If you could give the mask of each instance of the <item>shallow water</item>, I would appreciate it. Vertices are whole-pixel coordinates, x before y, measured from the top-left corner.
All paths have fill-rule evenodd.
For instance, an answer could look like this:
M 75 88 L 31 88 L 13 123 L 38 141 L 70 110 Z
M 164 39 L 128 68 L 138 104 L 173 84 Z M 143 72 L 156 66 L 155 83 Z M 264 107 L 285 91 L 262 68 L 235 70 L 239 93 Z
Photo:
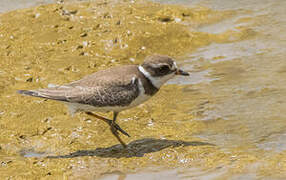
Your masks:
M 286 2 L 282 0 L 271 1 L 265 0 L 239 1 L 218 0 L 212 1 L 160 1 L 168 4 L 163 8 L 154 4 L 136 5 L 132 12 L 137 13 L 134 19 L 125 14 L 126 18 L 123 22 L 122 30 L 118 31 L 112 24 L 118 22 L 117 16 L 107 16 L 99 33 L 95 23 L 103 23 L 96 15 L 98 6 L 103 6 L 108 13 L 110 5 L 73 5 L 64 7 L 70 11 L 80 8 L 72 21 L 58 19 L 50 20 L 46 27 L 58 26 L 55 31 L 31 32 L 34 37 L 24 36 L 30 29 L 25 27 L 27 23 L 17 30 L 3 19 L 1 23 L 6 23 L 4 28 L 0 26 L 0 31 L 4 38 L 1 45 L 9 50 L 0 51 L 4 60 L 0 66 L 0 114 L 1 140 L 0 144 L 1 176 L 19 178 L 64 177 L 90 179 L 94 178 L 111 179 L 156 179 L 164 177 L 171 179 L 284 179 L 286 175 L 286 125 L 283 111 L 286 106 L 284 98 L 286 94 L 284 73 L 286 66 L 285 58 L 286 52 Z M 34 98 L 22 97 L 14 93 L 18 88 L 37 88 L 46 87 L 49 83 L 59 84 L 74 80 L 99 69 L 114 65 L 141 62 L 144 56 L 153 53 L 162 53 L 174 56 L 182 68 L 191 72 L 191 78 L 175 78 L 162 88 L 158 95 L 145 104 L 120 114 L 120 124 L 132 137 L 123 139 L 129 143 L 126 151 L 115 140 L 102 123 L 83 115 L 69 117 L 61 104 Z M 46 8 L 49 16 L 58 17 L 52 13 L 57 7 L 49 6 L 25 12 L 16 12 L 4 17 L 18 20 L 17 13 L 32 16 L 38 13 L 44 21 Z M 169 4 L 189 6 L 194 14 L 187 16 L 180 15 L 187 10 Z M 121 51 L 112 41 L 116 34 L 122 39 Z M 166 19 L 166 17 L 178 22 L 160 23 L 153 19 Z M 140 36 L 140 28 L 144 27 L 152 35 Z M 137 24 L 139 28 L 124 25 L 126 19 Z M 125 28 L 129 29 L 137 39 L 128 38 Z M 41 19 L 35 21 L 34 29 L 43 26 Z M 105 33 L 102 43 L 98 44 L 95 36 L 100 36 Z M 191 32 L 191 40 L 186 34 L 185 28 Z M 111 28 L 113 32 L 105 32 L 104 27 Z M 89 43 L 85 48 L 80 46 L 84 42 Z M 73 31 L 65 30 L 73 25 Z M 67 37 L 56 36 L 58 32 Z M 168 35 L 168 40 L 161 39 Z M 147 52 L 142 52 L 143 45 Z M 15 168 L 22 169 L 15 173 Z M 89 33 L 86 37 L 82 33 Z M 159 39 L 163 44 L 157 43 Z M 155 26 L 157 31 L 152 31 Z M 155 15 L 150 12 L 156 11 Z
M 38 6 L 41 5 L 55 2 L 55 0 L 1 0 L 0 3 L 0 13 L 4 13 L 5 12 L 14 10 L 18 9 L 27 8 L 34 6 Z

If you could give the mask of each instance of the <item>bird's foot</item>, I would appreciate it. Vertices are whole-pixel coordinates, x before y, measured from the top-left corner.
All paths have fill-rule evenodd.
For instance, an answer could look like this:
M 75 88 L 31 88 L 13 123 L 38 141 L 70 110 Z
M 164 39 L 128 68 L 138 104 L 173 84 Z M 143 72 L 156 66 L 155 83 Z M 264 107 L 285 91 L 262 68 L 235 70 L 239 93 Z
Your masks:
M 111 128 L 113 128 L 117 131 L 119 131 L 123 134 L 129 137 L 131 136 L 125 131 L 117 124 L 113 122 L 110 124 Z
M 113 135 L 114 135 L 124 148 L 127 148 L 127 146 L 119 136 L 118 133 L 118 129 L 115 128 L 115 126 L 110 126 L 110 129 Z M 126 133 L 125 130 L 124 132 Z
M 113 121 L 109 119 L 105 118 L 91 112 L 86 112 L 86 114 L 94 117 L 98 119 L 102 120 L 108 124 L 112 129 L 112 127 L 117 131 L 119 131 L 123 134 L 129 137 L 131 136 L 125 131 L 117 124 Z

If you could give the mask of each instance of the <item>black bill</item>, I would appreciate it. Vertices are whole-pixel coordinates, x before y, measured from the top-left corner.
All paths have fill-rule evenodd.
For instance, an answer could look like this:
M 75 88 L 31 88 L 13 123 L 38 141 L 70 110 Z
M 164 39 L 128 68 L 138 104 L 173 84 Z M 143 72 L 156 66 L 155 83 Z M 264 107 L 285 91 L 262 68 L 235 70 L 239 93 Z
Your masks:
M 178 69 L 175 74 L 178 75 L 189 76 L 190 74 L 189 73 L 184 71 L 180 69 Z

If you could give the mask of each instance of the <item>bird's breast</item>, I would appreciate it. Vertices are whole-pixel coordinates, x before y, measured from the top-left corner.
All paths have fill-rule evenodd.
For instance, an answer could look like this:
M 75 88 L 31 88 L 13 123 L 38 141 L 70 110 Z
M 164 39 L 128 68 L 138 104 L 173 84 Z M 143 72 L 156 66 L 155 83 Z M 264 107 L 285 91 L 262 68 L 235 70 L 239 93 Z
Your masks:
M 138 85 L 139 95 L 130 103 L 129 107 L 133 107 L 143 103 L 144 102 L 151 98 L 153 96 L 146 94 L 146 92 L 142 82 L 140 78 L 138 80 Z

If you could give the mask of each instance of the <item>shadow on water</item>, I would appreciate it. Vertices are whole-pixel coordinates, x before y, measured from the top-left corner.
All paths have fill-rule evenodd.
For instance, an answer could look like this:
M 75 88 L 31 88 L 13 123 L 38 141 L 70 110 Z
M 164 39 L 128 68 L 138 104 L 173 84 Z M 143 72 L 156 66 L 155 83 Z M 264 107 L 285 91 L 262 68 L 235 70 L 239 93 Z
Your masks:
M 200 146 L 209 145 L 214 146 L 214 144 L 196 141 L 187 142 L 178 140 L 166 140 L 162 139 L 144 138 L 146 139 L 142 139 L 134 141 L 133 141 L 127 145 L 127 148 L 123 148 L 120 144 L 105 148 L 98 148 L 94 150 L 81 150 L 65 155 L 51 156 L 47 156 L 47 158 L 72 158 L 86 156 L 94 156 L 106 158 L 112 158 L 133 157 L 141 157 L 145 154 L 159 151 L 169 147 L 190 146 Z

